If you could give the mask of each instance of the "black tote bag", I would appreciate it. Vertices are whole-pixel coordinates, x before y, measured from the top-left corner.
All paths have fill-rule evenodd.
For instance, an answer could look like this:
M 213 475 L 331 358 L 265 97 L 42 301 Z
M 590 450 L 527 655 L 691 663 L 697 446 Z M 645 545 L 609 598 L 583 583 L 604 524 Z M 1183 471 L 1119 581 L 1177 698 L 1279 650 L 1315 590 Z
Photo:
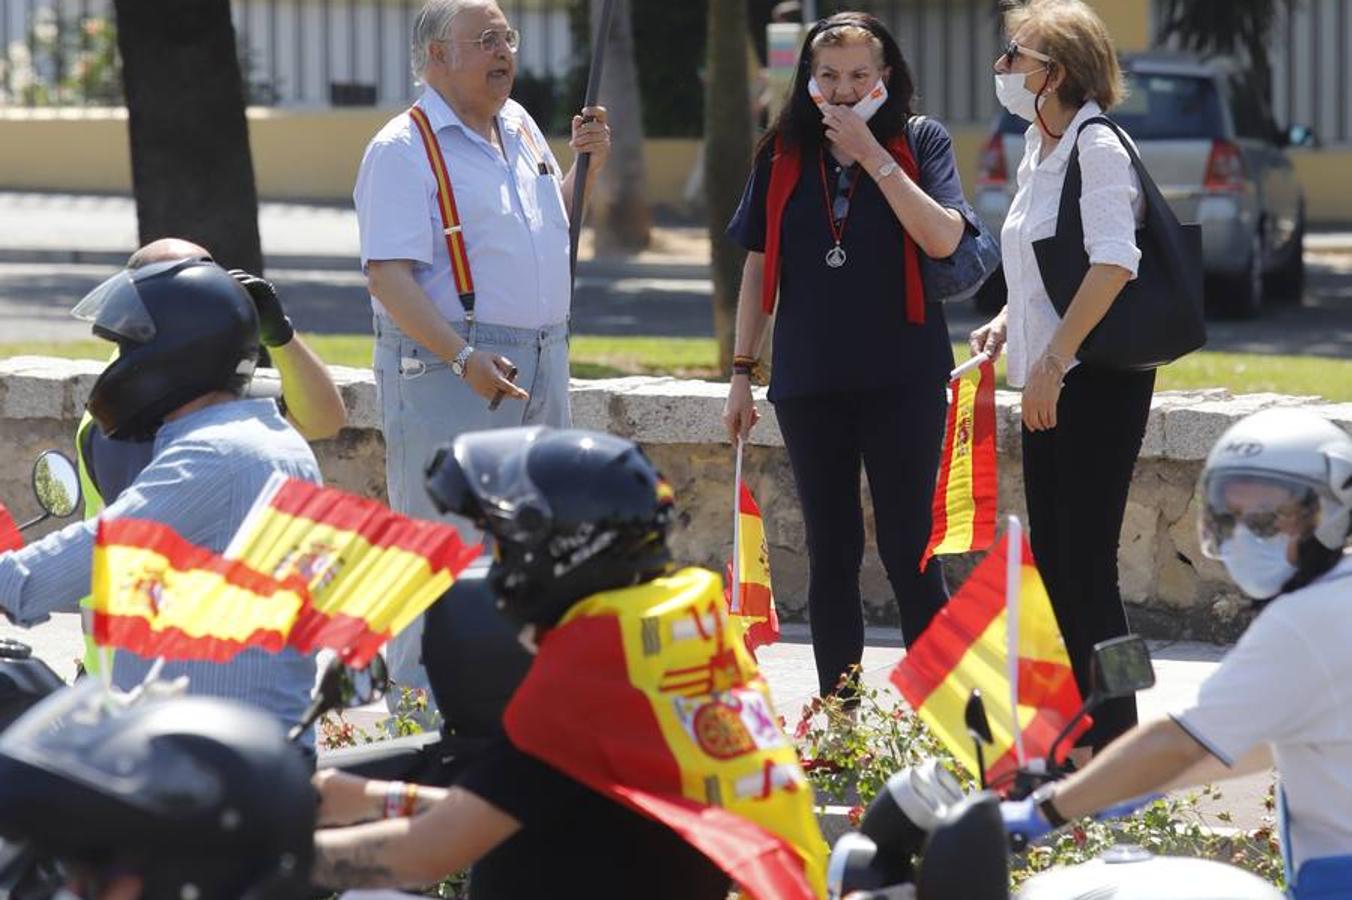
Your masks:
M 1136 279 L 1128 282 L 1103 318 L 1087 336 L 1076 355 L 1082 362 L 1123 370 L 1148 370 L 1167 364 L 1205 345 L 1206 337 L 1203 309 L 1202 237 L 1200 224 L 1181 225 L 1119 126 L 1104 116 L 1086 120 L 1080 128 L 1099 123 L 1113 129 L 1129 154 L 1145 198 L 1146 220 L 1136 233 L 1137 246 L 1142 254 Z M 1055 235 L 1032 243 L 1044 286 L 1058 315 L 1064 316 L 1090 267 L 1080 208 L 1082 181 L 1077 133 L 1067 168 Z

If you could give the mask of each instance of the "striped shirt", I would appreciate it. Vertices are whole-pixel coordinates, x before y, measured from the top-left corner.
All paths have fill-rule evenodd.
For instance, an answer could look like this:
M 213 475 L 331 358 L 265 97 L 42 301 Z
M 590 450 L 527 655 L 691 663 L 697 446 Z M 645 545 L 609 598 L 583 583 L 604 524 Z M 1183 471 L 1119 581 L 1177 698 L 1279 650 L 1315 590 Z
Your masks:
M 166 524 L 189 542 L 222 553 L 270 476 L 276 471 L 318 483 L 323 479 L 309 444 L 281 417 L 274 401 L 265 399 L 233 401 L 210 406 L 165 424 L 156 434 L 153 460 L 103 513 L 105 517 L 146 519 Z M 16 552 L 0 555 L 0 610 L 16 624 L 27 627 L 44 622 L 52 612 L 77 612 L 79 600 L 89 592 L 96 520 L 72 524 Z M 287 728 L 298 722 L 307 704 L 316 678 L 314 658 L 288 650 L 275 655 L 251 648 L 225 664 L 201 662 L 167 662 L 161 677 L 189 676 L 191 694 L 225 697 L 253 704 L 277 715 Z M 113 684 L 123 690 L 131 689 L 144 679 L 153 661 L 121 650 L 114 656 Z

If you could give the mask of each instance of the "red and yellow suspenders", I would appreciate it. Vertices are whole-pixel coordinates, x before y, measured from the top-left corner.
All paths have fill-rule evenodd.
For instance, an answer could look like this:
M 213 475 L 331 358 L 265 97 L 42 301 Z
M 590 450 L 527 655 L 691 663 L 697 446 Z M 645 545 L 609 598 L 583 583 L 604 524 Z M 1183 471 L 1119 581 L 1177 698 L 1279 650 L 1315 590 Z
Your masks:
M 461 304 L 465 311 L 467 327 L 473 328 L 475 321 L 475 291 L 465 242 L 450 177 L 438 141 L 425 112 L 416 105 L 410 108 L 409 113 L 421 136 L 428 159 L 437 181 L 438 204 L 444 229 L 454 281 Z

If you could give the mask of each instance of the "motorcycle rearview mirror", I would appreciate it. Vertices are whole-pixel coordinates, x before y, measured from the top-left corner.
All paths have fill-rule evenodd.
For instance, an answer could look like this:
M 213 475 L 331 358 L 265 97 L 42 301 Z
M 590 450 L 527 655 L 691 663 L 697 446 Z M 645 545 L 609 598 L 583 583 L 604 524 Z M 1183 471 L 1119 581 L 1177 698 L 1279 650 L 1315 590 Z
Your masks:
M 52 517 L 63 518 L 73 515 L 79 507 L 81 500 L 81 486 L 77 468 L 71 460 L 59 451 L 47 450 L 40 455 L 33 466 L 32 477 L 32 488 L 43 514 L 21 525 L 21 531 Z
M 986 769 L 984 759 L 984 745 L 993 743 L 993 737 L 980 689 L 973 689 L 964 710 L 964 722 L 968 733 L 973 740 L 979 772 L 979 778 L 982 789 L 987 788 Z
M 1155 675 L 1148 647 L 1140 635 L 1126 635 L 1100 642 L 1094 646 L 1092 659 L 1093 689 L 1081 708 L 1059 733 L 1049 748 L 1046 762 L 1048 771 L 1054 771 L 1059 746 L 1064 742 L 1083 718 L 1107 700 L 1128 697 L 1155 686 Z
M 1128 697 L 1154 686 L 1155 676 L 1149 650 L 1144 640 L 1139 635 L 1128 635 L 1095 644 L 1093 657 L 1094 695 L 1103 700 Z
M 324 715 L 333 710 L 355 708 L 377 701 L 385 696 L 390 685 L 387 666 L 382 655 L 376 654 L 364 668 L 358 669 L 345 664 L 336 656 L 330 660 L 320 678 L 311 701 L 300 720 L 288 733 L 288 739 L 293 743 Z

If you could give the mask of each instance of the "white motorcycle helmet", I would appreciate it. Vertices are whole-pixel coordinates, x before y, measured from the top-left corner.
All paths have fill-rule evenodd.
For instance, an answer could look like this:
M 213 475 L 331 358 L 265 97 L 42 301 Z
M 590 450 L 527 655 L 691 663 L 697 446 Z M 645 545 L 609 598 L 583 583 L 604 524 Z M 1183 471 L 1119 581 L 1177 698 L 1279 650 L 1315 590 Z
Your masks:
M 1206 556 L 1221 561 L 1236 584 L 1251 597 L 1262 601 L 1303 587 L 1332 568 L 1342 556 L 1352 522 L 1352 437 L 1324 418 L 1306 409 L 1269 409 L 1248 416 L 1227 430 L 1210 452 L 1201 477 L 1202 510 L 1199 519 L 1200 544 Z

